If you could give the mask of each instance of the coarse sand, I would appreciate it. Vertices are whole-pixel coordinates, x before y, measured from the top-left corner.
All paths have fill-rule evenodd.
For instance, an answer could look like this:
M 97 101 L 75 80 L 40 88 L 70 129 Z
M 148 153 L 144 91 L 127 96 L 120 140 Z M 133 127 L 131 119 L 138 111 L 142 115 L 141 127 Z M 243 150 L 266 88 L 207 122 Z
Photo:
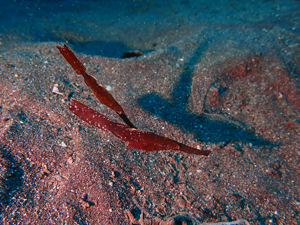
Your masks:
M 300 224 L 300 178 L 299 174 L 300 128 L 300 74 L 299 59 L 300 51 L 299 24 L 300 18 L 299 1 L 263 1 L 257 4 L 216 1 L 217 7 L 201 4 L 196 1 L 177 1 L 172 6 L 165 1 L 148 3 L 128 1 L 125 11 L 117 7 L 123 1 L 116 1 L 116 5 L 107 4 L 100 9 L 108 12 L 100 18 L 96 12 L 102 1 L 94 1 L 87 6 L 82 0 L 74 3 L 71 12 L 57 11 L 55 17 L 44 9 L 47 3 L 41 1 L 40 9 L 46 11 L 44 21 L 40 11 L 26 11 L 29 23 L 37 22 L 30 30 L 18 32 L 12 28 L 18 23 L 9 17 L 11 29 L 2 23 L 0 41 L 0 224 L 195 224 L 229 222 L 242 219 L 238 224 Z M 111 92 L 135 126 L 199 149 L 213 151 L 208 157 L 172 151 L 149 152 L 127 148 L 123 142 L 110 133 L 102 131 L 83 122 L 69 111 L 68 105 L 71 98 L 75 98 L 115 121 L 122 122 L 115 113 L 99 103 L 91 91 L 63 58 L 55 46 L 64 42 L 68 44 L 86 67 L 88 73 Z M 130 50 L 140 50 L 144 55 L 120 60 L 122 53 Z M 68 28 L 68 16 L 74 19 L 77 14 L 77 23 Z M 29 9 L 34 8 L 34 3 L 25 1 Z M 110 24 L 113 12 L 117 15 Z M 91 4 L 96 9 L 90 14 Z

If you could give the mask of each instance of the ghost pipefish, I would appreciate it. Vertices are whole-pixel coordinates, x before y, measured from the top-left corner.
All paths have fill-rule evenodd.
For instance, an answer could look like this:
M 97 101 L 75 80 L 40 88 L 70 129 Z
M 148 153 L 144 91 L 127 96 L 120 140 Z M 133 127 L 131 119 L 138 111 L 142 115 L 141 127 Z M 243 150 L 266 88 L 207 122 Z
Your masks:
M 207 156 L 212 152 L 208 150 L 201 150 L 191 147 L 185 145 L 165 137 L 158 135 L 154 133 L 137 129 L 130 121 L 122 108 L 109 92 L 101 85 L 97 83 L 96 79 L 86 73 L 86 69 L 73 52 L 65 43 L 63 46 L 56 46 L 62 55 L 75 71 L 79 75 L 83 76 L 85 84 L 89 87 L 100 102 L 116 112 L 122 119 L 126 125 L 120 123 L 114 122 L 107 117 L 78 101 L 74 99 L 71 99 L 69 106 L 70 111 L 84 121 L 104 131 L 108 131 L 110 132 L 120 139 L 125 142 L 127 147 L 147 151 L 154 151 L 169 150 L 180 151 L 192 154 Z

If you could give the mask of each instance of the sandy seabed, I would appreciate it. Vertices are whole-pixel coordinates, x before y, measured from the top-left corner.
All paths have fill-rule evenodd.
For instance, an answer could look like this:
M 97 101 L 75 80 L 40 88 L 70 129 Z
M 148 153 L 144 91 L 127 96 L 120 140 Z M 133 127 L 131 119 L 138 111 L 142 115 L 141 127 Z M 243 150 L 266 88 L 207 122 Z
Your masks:
M 146 3 L 127 1 L 126 10 L 115 11 L 117 6 L 101 6 L 101 2 L 94 2 L 85 9 L 85 3 L 78 1 L 71 12 L 57 12 L 58 19 L 45 14 L 46 20 L 33 13 L 25 25 L 33 23 L 32 17 L 36 17 L 36 25 L 32 30 L 2 29 L 0 52 L 0 203 L 1 223 L 6 224 L 200 224 L 243 219 L 252 224 L 300 224 L 300 183 L 299 178 L 300 122 L 299 9 L 299 1 L 283 1 L 240 4 L 219 2 L 218 8 L 195 1 L 177 1 L 171 6 L 164 2 Z M 199 156 L 172 151 L 148 152 L 127 148 L 124 143 L 113 135 L 90 126 L 73 115 L 68 109 L 69 99 L 74 98 L 95 109 L 115 121 L 121 122 L 116 114 L 98 102 L 81 77 L 77 76 L 54 46 L 67 42 L 87 68 L 87 72 L 95 77 L 100 84 L 107 88 L 121 105 L 129 118 L 140 129 L 150 131 L 198 149 L 213 151 L 208 157 Z M 127 50 L 140 50 L 145 55 L 126 59 L 116 58 Z M 108 13 L 97 20 L 96 10 L 104 10 Z M 77 16 L 77 23 L 69 26 L 67 19 Z M 38 27 L 44 27 L 43 31 L 37 34 Z M 93 5 L 93 20 L 89 16 Z M 42 11 L 45 3 L 39 3 Z

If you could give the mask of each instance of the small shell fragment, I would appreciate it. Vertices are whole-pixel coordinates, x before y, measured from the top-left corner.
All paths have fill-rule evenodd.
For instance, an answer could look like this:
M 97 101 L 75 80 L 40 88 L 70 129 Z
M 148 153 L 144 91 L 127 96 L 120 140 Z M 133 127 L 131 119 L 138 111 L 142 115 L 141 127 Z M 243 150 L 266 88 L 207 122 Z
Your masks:
M 60 86 L 58 84 L 54 84 L 53 89 L 52 87 L 52 92 L 56 94 L 63 95 L 63 93 L 59 92 L 58 86 Z

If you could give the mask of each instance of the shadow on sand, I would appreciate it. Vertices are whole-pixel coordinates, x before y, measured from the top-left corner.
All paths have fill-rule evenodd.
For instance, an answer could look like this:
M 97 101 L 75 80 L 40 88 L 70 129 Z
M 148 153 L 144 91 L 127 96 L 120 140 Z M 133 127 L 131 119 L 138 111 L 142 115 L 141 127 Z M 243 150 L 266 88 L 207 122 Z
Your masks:
M 237 141 L 248 143 L 258 146 L 266 145 L 271 146 L 275 144 L 263 139 L 251 131 L 239 121 L 218 119 L 208 114 L 197 115 L 192 113 L 187 110 L 187 106 L 192 82 L 192 76 L 195 64 L 200 60 L 201 56 L 207 47 L 209 42 L 207 41 L 198 46 L 188 62 L 184 66 L 185 69 L 182 73 L 178 82 L 171 93 L 172 97 L 170 101 L 163 98 L 156 93 L 150 93 L 145 95 L 138 99 L 138 104 L 149 113 L 157 116 L 183 129 L 183 130 L 194 134 L 196 139 L 203 142 L 218 143 Z

